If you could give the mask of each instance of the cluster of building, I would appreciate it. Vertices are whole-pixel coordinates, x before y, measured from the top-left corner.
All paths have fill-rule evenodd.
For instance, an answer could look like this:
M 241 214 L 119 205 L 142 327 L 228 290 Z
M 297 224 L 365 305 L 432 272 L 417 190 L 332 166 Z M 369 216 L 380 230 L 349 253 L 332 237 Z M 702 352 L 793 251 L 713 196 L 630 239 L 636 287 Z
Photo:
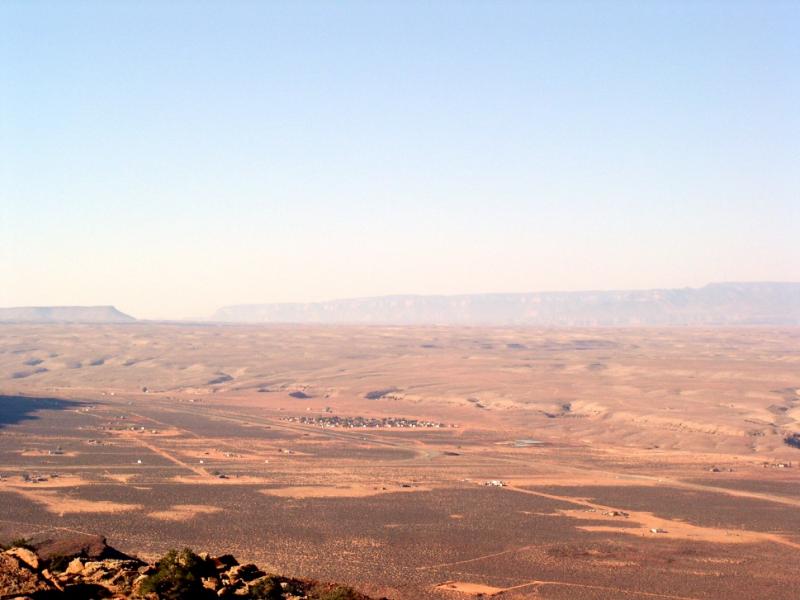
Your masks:
M 437 422 L 399 417 L 369 418 L 360 416 L 350 417 L 343 417 L 335 416 L 316 416 L 284 417 L 283 421 L 295 422 L 323 427 L 342 428 L 446 428 L 446 424 Z
M 770 463 L 766 462 L 762 463 L 762 467 L 767 468 L 778 468 L 782 469 L 787 468 L 792 468 L 792 462 L 791 461 L 787 462 L 782 462 Z
M 152 434 L 157 434 L 159 430 L 155 429 L 149 429 L 144 426 L 138 426 L 116 425 L 112 423 L 108 423 L 100 426 L 96 430 L 103 431 L 113 431 L 111 432 L 130 431 L 140 433 L 144 433 L 148 432 Z
M 41 483 L 46 482 L 50 479 L 54 478 L 58 478 L 58 474 L 53 473 L 48 476 L 43 474 L 37 473 L 23 473 L 21 476 L 22 481 L 26 483 Z

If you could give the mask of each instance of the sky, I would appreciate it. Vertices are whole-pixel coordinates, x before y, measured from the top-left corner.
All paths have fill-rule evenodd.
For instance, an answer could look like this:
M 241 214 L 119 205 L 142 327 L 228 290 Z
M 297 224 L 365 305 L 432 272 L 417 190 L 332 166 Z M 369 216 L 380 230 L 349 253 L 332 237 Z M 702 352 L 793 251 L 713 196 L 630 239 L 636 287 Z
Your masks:
M 800 281 L 800 2 L 660 2 L 387 2 L 49 2 L 6 0 L 0 4 L 0 306 L 111 304 L 139 318 L 201 318 L 226 304 L 322 300 L 403 293 L 432 294 L 701 286 L 714 281 Z

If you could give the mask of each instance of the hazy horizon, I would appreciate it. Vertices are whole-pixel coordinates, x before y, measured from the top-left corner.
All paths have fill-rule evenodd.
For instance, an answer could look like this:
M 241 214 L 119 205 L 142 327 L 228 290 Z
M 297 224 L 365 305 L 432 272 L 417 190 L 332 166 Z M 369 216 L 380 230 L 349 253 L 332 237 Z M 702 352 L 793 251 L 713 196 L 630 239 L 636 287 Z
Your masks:
M 317 302 L 251 303 L 236 303 L 219 307 L 212 313 L 195 318 L 179 319 L 148 319 L 123 311 L 112 305 L 0 307 L 0 323 L 105 323 L 154 322 L 282 324 L 524 326 L 544 327 L 731 326 L 800 326 L 800 282 L 712 282 L 700 287 L 611 290 L 549 291 L 520 293 L 497 292 L 447 295 L 400 294 L 353 298 L 340 298 Z
M 800 4 L 787 2 L 577 3 L 202 3 L 4 2 L 0 7 L 0 217 L 0 306 L 110 305 L 142 319 L 198 319 L 230 304 L 321 301 L 402 294 L 436 295 L 699 287 L 722 281 L 800 281 L 800 110 Z

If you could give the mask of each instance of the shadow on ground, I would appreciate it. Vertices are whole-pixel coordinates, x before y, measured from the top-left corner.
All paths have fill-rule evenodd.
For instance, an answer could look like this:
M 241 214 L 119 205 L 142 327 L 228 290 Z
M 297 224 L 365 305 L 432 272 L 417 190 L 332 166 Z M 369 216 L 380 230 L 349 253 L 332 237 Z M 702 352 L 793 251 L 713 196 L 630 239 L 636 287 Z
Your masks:
M 37 398 L 21 396 L 16 396 L 0 395 L 0 428 L 11 425 L 39 418 L 35 413 L 45 410 L 62 410 L 73 409 L 83 405 L 81 402 L 52 398 Z

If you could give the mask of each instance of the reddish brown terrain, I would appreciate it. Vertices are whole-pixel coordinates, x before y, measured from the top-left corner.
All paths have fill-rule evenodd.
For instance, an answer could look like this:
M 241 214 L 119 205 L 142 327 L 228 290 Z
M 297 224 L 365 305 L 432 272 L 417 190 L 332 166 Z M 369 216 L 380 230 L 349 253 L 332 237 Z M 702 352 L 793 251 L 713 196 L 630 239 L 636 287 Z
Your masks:
M 576 329 L 197 325 L 133 324 L 108 325 L 0 325 L 0 540 L 61 530 L 103 534 L 118 549 L 154 558 L 172 547 L 191 546 L 219 554 L 228 552 L 288 576 L 342 582 L 370 595 L 397 598 L 613 598 L 800 598 L 800 450 L 784 441 L 800 428 L 800 331 L 796 329 Z

